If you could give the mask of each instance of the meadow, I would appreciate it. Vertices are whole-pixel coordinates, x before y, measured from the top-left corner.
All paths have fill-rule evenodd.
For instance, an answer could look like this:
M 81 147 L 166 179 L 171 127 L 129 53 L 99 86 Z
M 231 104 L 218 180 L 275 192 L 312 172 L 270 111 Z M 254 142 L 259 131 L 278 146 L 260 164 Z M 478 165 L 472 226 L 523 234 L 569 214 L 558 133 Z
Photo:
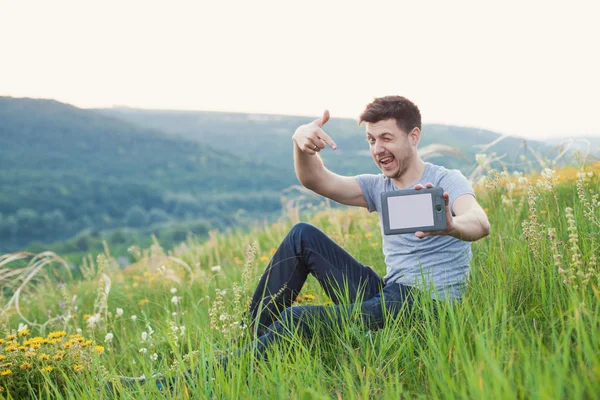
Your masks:
M 289 208 L 279 222 L 223 232 L 211 231 L 208 241 L 200 241 L 192 236 L 171 251 L 165 251 L 156 240 L 149 249 L 129 248 L 137 261 L 124 269 L 119 268 L 107 247 L 102 254 L 90 254 L 80 265 L 83 279 L 70 279 L 71 272 L 59 256 L 49 252 L 40 254 L 12 253 L 0 257 L 0 283 L 3 287 L 0 320 L 0 398 L 122 398 L 333 399 L 408 398 L 581 399 L 596 398 L 600 392 L 600 305 L 598 251 L 600 240 L 600 162 L 555 170 L 545 169 L 538 175 L 507 174 L 491 170 L 475 185 L 477 197 L 490 218 L 491 235 L 474 243 L 469 289 L 459 304 L 440 303 L 436 318 L 427 295 L 417 296 L 412 314 L 391 318 L 383 329 L 372 332 L 351 317 L 344 327 L 309 340 L 291 333 L 269 351 L 267 361 L 256 360 L 251 352 L 243 352 L 225 371 L 216 364 L 216 357 L 233 353 L 249 343 L 253 334 L 239 324 L 258 279 L 283 237 L 296 222 L 304 221 L 316 225 L 365 265 L 372 266 L 382 277 L 385 273 L 378 217 L 361 209 L 331 209 L 326 205 Z M 155 374 L 180 377 L 173 392 L 160 392 L 153 383 L 131 388 L 121 387 L 117 375 L 150 377 Z M 302 304 L 332 304 L 312 276 L 295 302 Z M 181 377 L 190 368 L 197 368 L 201 376 L 193 383 Z M 107 382 L 113 381 L 120 392 L 111 395 L 105 388 Z

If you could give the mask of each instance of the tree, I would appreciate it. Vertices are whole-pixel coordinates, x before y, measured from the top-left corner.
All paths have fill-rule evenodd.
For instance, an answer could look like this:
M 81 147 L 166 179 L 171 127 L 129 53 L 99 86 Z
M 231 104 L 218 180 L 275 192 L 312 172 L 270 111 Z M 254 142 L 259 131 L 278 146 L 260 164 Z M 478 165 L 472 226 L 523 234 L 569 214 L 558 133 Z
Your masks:
M 126 214 L 125 218 L 125 222 L 127 226 L 135 227 L 138 228 L 146 226 L 148 223 L 149 219 L 148 215 L 144 209 L 137 205 L 130 208 Z

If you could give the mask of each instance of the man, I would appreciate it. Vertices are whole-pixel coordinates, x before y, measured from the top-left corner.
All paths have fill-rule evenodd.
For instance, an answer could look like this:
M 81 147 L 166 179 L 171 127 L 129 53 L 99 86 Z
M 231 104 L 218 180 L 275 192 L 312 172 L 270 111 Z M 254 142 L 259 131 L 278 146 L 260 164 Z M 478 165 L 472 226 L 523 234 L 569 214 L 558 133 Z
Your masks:
M 404 97 L 390 96 L 377 99 L 367 105 L 358 122 L 366 124 L 366 138 L 373 160 L 382 171 L 380 175 L 365 174 L 352 177 L 340 176 L 326 169 L 318 154 L 328 145 L 335 151 L 336 144 L 323 128 L 329 118 L 329 112 L 325 110 L 321 118 L 297 128 L 292 137 L 294 145 L 294 163 L 297 176 L 302 185 L 316 193 L 342 204 L 367 208 L 370 212 L 381 211 L 380 193 L 390 190 L 439 186 L 443 188 L 446 207 L 447 229 L 443 231 L 383 236 L 383 250 L 387 267 L 386 276 L 382 278 L 372 269 L 362 264 L 315 227 L 305 223 L 296 224 L 283 240 L 264 272 L 254 293 L 249 310 L 250 326 L 256 338 L 250 347 L 263 357 L 270 344 L 291 330 L 310 336 L 316 328 L 345 323 L 347 316 L 354 312 L 372 329 L 382 328 L 387 314 L 393 317 L 412 304 L 413 290 L 430 290 L 432 298 L 439 300 L 460 298 L 467 284 L 471 254 L 470 243 L 489 234 L 490 226 L 486 215 L 475 199 L 471 185 L 460 172 L 424 162 L 418 156 L 417 147 L 421 134 L 421 116 L 418 107 Z M 291 306 L 304 284 L 309 274 L 314 276 L 334 302 L 335 306 Z M 157 383 L 162 387 L 170 382 L 162 380 Z M 222 357 L 221 362 L 225 367 L 227 359 Z
M 325 111 L 321 118 L 298 128 L 293 135 L 295 171 L 301 184 L 316 193 L 342 204 L 367 208 L 371 212 L 378 211 L 382 222 L 380 193 L 390 190 L 439 186 L 443 188 L 446 207 L 447 229 L 442 231 L 383 236 L 383 250 L 387 267 L 386 276 L 382 278 L 375 271 L 359 262 L 315 227 L 302 223 L 293 227 L 280 246 L 265 271 L 254 294 L 250 309 L 253 321 L 257 324 L 259 348 L 264 348 L 286 329 L 283 325 L 291 322 L 305 334 L 310 334 L 315 322 L 330 322 L 333 314 L 342 323 L 341 316 L 358 306 L 364 321 L 374 328 L 380 328 L 384 322 L 383 309 L 395 315 L 404 303 L 412 304 L 411 292 L 417 287 L 429 288 L 435 300 L 460 299 L 467 285 L 471 252 L 470 243 L 489 234 L 490 226 L 485 212 L 476 201 L 471 185 L 460 172 L 424 162 L 418 155 L 417 148 L 421 134 L 421 116 L 418 107 L 407 99 L 399 96 L 389 96 L 376 99 L 368 105 L 360 117 L 359 124 L 365 123 L 367 141 L 373 160 L 382 171 L 380 175 L 365 174 L 352 177 L 340 176 L 326 169 L 318 154 L 328 145 L 335 151 L 336 144 L 323 128 L 329 118 L 329 111 Z M 315 277 L 336 305 L 328 308 L 320 306 L 290 306 L 310 273 Z M 350 305 L 340 305 L 340 292 L 348 296 Z

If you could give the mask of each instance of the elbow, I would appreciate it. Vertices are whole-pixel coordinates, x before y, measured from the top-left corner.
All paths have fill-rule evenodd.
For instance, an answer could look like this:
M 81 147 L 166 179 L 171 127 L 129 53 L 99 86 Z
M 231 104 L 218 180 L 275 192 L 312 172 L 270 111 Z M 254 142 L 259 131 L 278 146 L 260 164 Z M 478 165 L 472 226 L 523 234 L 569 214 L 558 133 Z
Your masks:
M 482 237 L 485 237 L 489 235 L 491 231 L 491 227 L 489 221 L 486 220 L 483 224 L 482 222 L 482 230 L 483 234 Z

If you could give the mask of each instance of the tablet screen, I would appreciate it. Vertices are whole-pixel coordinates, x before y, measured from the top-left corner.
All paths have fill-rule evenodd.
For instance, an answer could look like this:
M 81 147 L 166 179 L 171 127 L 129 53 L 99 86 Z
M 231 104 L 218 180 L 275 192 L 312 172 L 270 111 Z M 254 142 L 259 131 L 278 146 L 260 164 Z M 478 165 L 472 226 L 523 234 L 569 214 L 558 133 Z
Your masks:
M 401 196 L 391 196 L 387 198 L 389 214 L 389 223 L 390 229 L 398 229 L 430 226 L 434 225 L 434 220 L 432 206 L 432 197 L 430 192 L 422 194 Z

